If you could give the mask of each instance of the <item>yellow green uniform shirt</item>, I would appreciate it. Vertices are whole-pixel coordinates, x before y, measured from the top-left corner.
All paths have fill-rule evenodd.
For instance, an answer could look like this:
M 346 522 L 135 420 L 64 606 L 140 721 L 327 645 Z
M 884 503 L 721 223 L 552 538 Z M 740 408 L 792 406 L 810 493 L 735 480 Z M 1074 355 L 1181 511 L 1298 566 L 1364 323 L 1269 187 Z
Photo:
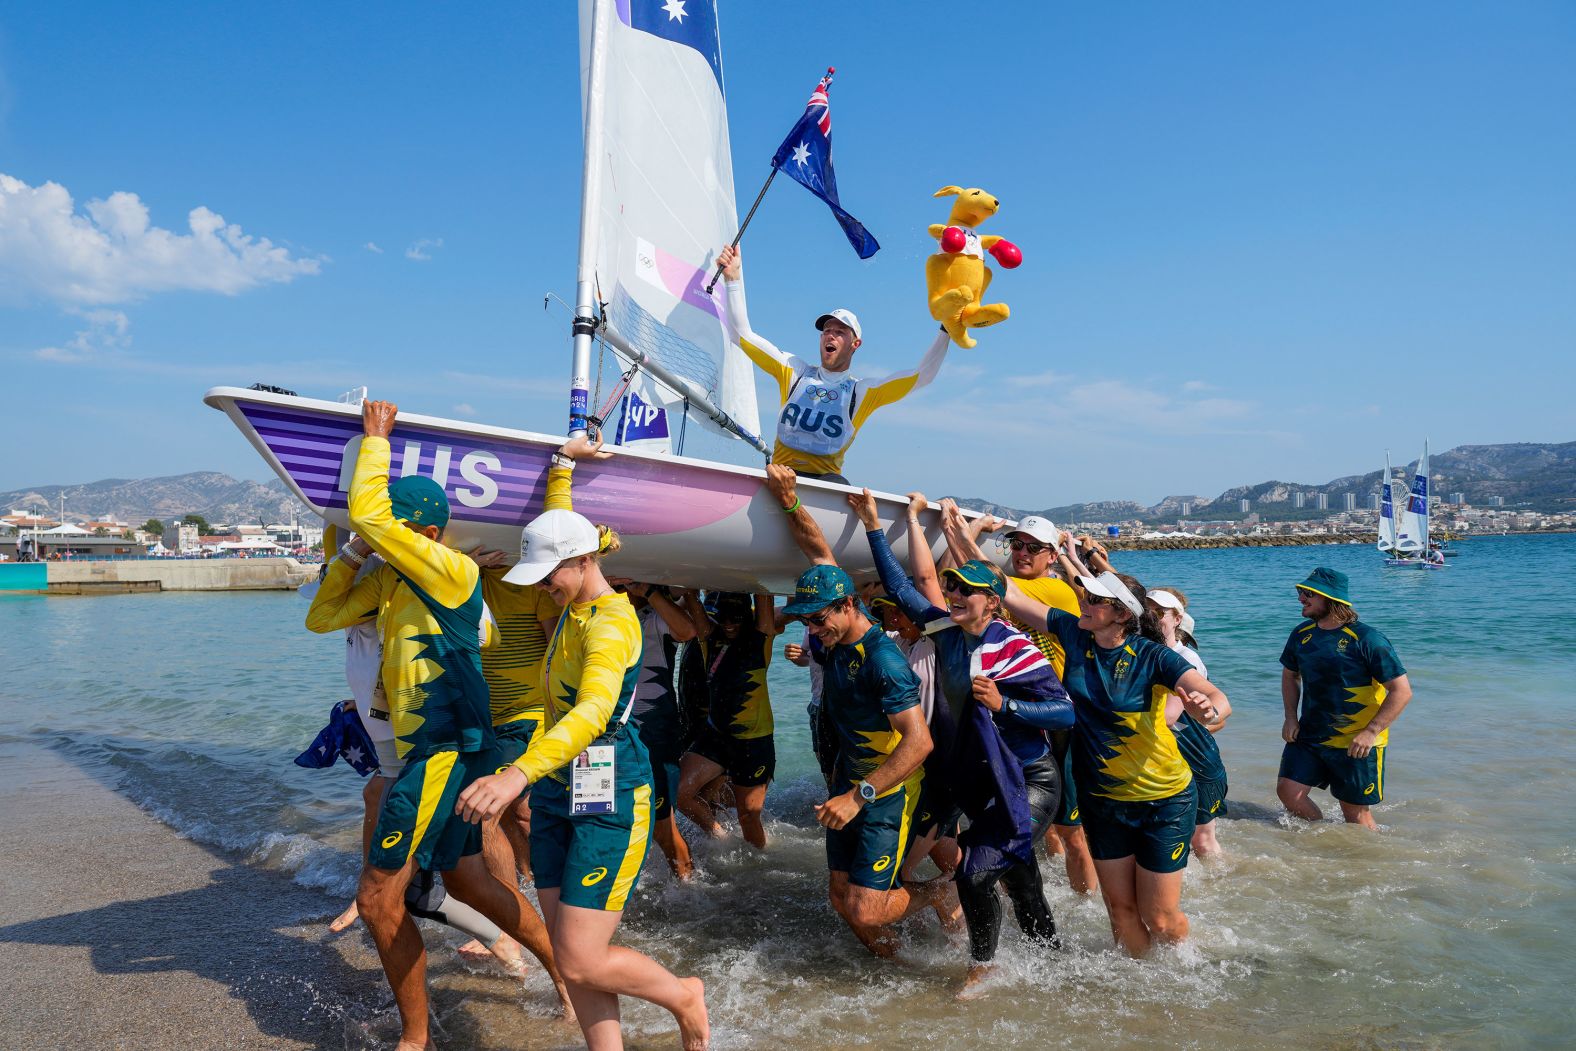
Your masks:
M 707 664 L 711 703 L 709 717 L 713 728 L 736 740 L 749 740 L 773 736 L 774 722 L 767 681 L 767 671 L 774 648 L 774 639 L 767 637 L 751 624 L 740 628 L 737 636 L 730 642 L 718 628 L 702 643 Z
M 915 368 L 874 380 L 859 379 L 846 372 L 832 373 L 780 350 L 750 329 L 742 282 L 727 282 L 728 316 L 739 344 L 751 361 L 776 382 L 781 402 L 772 461 L 806 474 L 840 474 L 845 455 L 859 429 L 876 409 L 895 402 L 913 391 L 930 383 L 938 373 L 952 340 L 942 331 Z
M 643 639 L 637 615 L 626 595 L 611 593 L 585 603 L 571 603 L 564 609 L 549 645 L 541 682 L 545 696 L 542 728 L 516 763 L 532 784 L 549 775 L 559 782 L 568 783 L 561 770 L 609 728 L 631 703 L 640 675 Z M 570 470 L 552 467 L 549 471 L 545 510 L 572 510 Z
M 1043 576 L 1038 578 L 1009 578 L 1026 596 L 1054 609 L 1059 609 L 1076 617 L 1082 613 L 1075 593 L 1067 583 L 1056 577 Z M 1044 625 L 1025 623 L 1009 615 L 1008 620 L 1031 639 L 1051 663 L 1058 678 L 1062 678 L 1066 663 L 1066 651 L 1060 639 L 1055 635 L 1044 630 Z
M 552 629 L 562 611 L 548 592 L 534 585 L 522 586 L 504 583 L 505 568 L 481 569 L 483 596 L 496 624 L 497 642 L 482 651 L 482 668 L 489 692 L 492 724 L 498 727 L 527 718 L 539 718 L 544 705 L 541 683 L 542 667 Z
M 382 644 L 381 679 L 389 706 L 397 756 L 411 762 L 441 751 L 473 752 L 494 746 L 487 692 L 480 665 L 482 601 L 479 569 L 471 558 L 409 528 L 393 518 L 388 492 L 390 449 L 386 438 L 365 437 L 360 447 L 348 502 L 352 527 L 386 562 L 356 584 L 356 570 L 338 558 L 331 563 L 306 617 L 307 628 L 318 633 L 333 632 L 376 617 Z

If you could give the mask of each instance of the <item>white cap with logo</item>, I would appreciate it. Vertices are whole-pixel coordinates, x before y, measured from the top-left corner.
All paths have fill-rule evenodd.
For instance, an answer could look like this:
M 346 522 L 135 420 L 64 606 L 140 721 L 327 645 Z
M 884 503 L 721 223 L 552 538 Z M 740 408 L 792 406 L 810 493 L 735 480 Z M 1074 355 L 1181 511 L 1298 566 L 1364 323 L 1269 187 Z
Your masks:
M 1060 532 L 1051 521 L 1040 516 L 1031 515 L 1025 517 L 1007 532 L 1008 539 L 1015 533 L 1021 533 L 1041 543 L 1054 548 L 1058 546 L 1060 539 Z
M 836 320 L 853 331 L 856 340 L 862 340 L 861 327 L 856 315 L 851 311 L 844 308 L 838 308 L 821 315 L 816 319 L 815 327 L 818 331 L 823 329 L 828 320 Z
M 534 584 L 545 578 L 564 560 L 596 552 L 601 545 L 597 528 L 581 514 L 567 510 L 557 509 L 544 512 L 529 523 L 522 532 L 520 561 L 502 578 L 508 583 L 522 585 Z

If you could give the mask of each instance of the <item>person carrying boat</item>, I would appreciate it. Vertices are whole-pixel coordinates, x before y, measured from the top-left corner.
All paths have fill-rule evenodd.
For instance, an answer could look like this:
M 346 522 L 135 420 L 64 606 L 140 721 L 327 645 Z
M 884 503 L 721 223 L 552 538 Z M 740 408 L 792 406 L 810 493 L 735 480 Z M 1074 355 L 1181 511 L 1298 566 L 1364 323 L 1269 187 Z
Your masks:
M 790 532 L 813 566 L 798 578 L 793 599 L 784 607 L 784 613 L 802 620 L 819 645 L 817 657 L 823 668 L 822 704 L 837 740 L 835 780 L 826 801 L 815 807 L 817 821 L 825 828 L 829 897 L 834 909 L 872 954 L 888 959 L 899 950 L 894 924 L 925 907 L 933 907 L 944 921 L 958 909 L 945 877 L 921 884 L 903 884 L 899 875 L 912 844 L 931 738 L 920 703 L 918 680 L 895 643 L 871 620 L 848 574 L 838 567 L 823 534 L 797 496 L 793 470 L 774 463 L 767 468 L 767 487 L 789 518 Z
M 432 479 L 410 475 L 390 484 L 390 436 L 397 412 L 393 403 L 369 400 L 363 404 L 364 430 L 349 495 L 350 524 L 386 564 L 355 583 L 360 557 L 343 549 L 328 569 L 308 615 L 307 627 L 320 633 L 338 630 L 377 612 L 382 645 L 381 681 L 389 703 L 397 756 L 405 763 L 384 799 L 358 887 L 357 902 L 391 984 L 401 1018 L 401 1050 L 430 1047 L 424 945 L 407 906 L 407 894 L 421 870 L 442 872 L 448 892 L 485 915 L 537 957 L 552 977 L 567 1014 L 573 1012 L 542 922 L 513 884 L 498 881 L 481 858 L 481 832 L 453 816 L 454 801 L 470 782 L 499 765 L 480 659 L 484 611 L 479 569 L 471 558 L 439 542 L 450 513 L 446 496 Z
M 681 763 L 678 791 L 678 808 L 713 839 L 727 835 L 702 790 L 725 774 L 731 787 L 733 803 L 744 839 L 757 849 L 765 849 L 767 838 L 762 816 L 767 789 L 775 773 L 774 724 L 766 676 L 779 630 L 772 595 L 716 594 L 714 614 L 699 610 L 692 626 L 703 647 L 710 700 L 709 716 Z
M 546 510 L 524 528 L 520 561 L 504 578 L 511 584 L 539 586 L 564 607 L 543 660 L 542 682 L 547 701 L 542 727 L 517 761 L 473 782 L 460 796 L 452 810 L 469 822 L 483 822 L 502 812 L 528 788 L 532 789 L 531 853 L 533 877 L 553 947 L 562 968 L 588 1048 L 622 1047 L 618 995 L 632 995 L 664 1007 L 676 1017 L 685 1049 L 703 1049 L 710 1038 L 701 979 L 678 978 L 650 958 L 610 942 L 640 875 L 652 836 L 653 788 L 648 752 L 629 722 L 640 672 L 642 643 L 640 624 L 627 596 L 616 592 L 603 573 L 600 559 L 620 549 L 618 534 L 572 511 L 571 478 L 577 459 L 606 457 L 599 446 L 580 436 L 567 442 L 554 458 L 547 477 Z
M 844 458 L 859 429 L 874 411 L 930 383 L 939 372 L 951 339 L 943 329 L 915 368 L 870 381 L 849 372 L 854 353 L 862 344 L 862 328 L 853 312 L 839 308 L 819 316 L 814 324 L 819 333 L 819 357 L 813 364 L 781 351 L 750 329 L 741 275 L 742 267 L 739 249 L 729 246 L 717 257 L 725 278 L 729 319 L 741 348 L 751 360 L 777 383 L 781 404 L 771 462 L 792 468 L 798 476 L 847 484 L 841 472 Z
M 1226 772 L 1214 735 L 1218 733 L 1231 713 L 1230 703 L 1217 704 L 1214 720 L 1206 724 L 1183 710 L 1172 727 L 1179 748 L 1193 773 L 1195 790 L 1195 830 L 1191 840 L 1191 849 L 1201 859 L 1220 854 L 1220 848 L 1216 834 L 1216 820 L 1228 813 L 1227 797 L 1228 785 Z M 1162 641 L 1207 679 L 1207 668 L 1197 651 L 1191 632 L 1192 619 L 1187 613 L 1187 597 L 1178 588 L 1158 587 L 1148 590 L 1145 602 L 1160 631 Z
M 1284 747 L 1277 784 L 1277 795 L 1290 814 L 1313 822 L 1322 819 L 1319 807 L 1308 797 L 1313 788 L 1328 788 L 1340 805 L 1344 820 L 1372 829 L 1376 827 L 1370 808 L 1383 799 L 1386 751 L 1389 728 L 1413 697 L 1407 674 L 1387 636 L 1359 620 L 1349 596 L 1347 575 L 1321 566 L 1296 588 L 1303 620 L 1290 635 L 1281 655 Z
M 928 542 L 921 533 L 910 546 L 913 579 L 904 574 L 881 527 L 874 497 L 866 490 L 848 500 L 861 521 L 883 586 L 902 611 L 934 640 L 943 705 L 938 705 L 937 748 L 942 756 L 931 764 L 944 782 L 943 790 L 931 793 L 938 806 L 968 815 L 971 825 L 958 839 L 964 850 L 956 880 L 969 937 L 970 963 L 959 998 L 976 997 L 993 968 L 1003 917 L 998 885 L 1006 890 L 1021 930 L 1032 939 L 1055 948 L 1060 943 L 1033 850 L 1057 810 L 1063 776 L 1047 732 L 1071 728 L 1074 716 L 1065 692 L 1046 659 L 1028 638 L 1001 619 L 1006 582 L 1001 570 L 980 558 L 965 557 L 938 575 Z M 913 514 L 926 505 L 921 494 L 910 494 Z

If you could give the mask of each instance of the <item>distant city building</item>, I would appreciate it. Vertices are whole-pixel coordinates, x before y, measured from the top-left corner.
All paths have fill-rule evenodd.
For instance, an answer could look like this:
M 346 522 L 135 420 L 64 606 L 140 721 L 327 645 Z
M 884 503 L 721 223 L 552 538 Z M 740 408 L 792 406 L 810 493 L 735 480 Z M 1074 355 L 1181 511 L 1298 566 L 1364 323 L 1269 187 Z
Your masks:
M 1248 513 L 1250 509 L 1250 500 L 1246 498 L 1239 499 L 1239 511 L 1243 513 Z
M 1501 507 L 1505 506 L 1505 502 L 1503 496 L 1496 496 L 1491 498 L 1489 502 L 1491 506 L 1497 507 Z
M 1180 513 L 1182 517 L 1186 518 L 1192 513 L 1192 506 L 1191 502 L 1183 501 L 1180 505 Z
M 1343 493 L 1343 509 L 1346 511 L 1354 511 L 1356 508 L 1356 494 L 1351 492 Z
M 1464 493 L 1460 492 L 1454 492 L 1449 495 L 1449 503 L 1458 506 L 1464 506 L 1466 502 Z
M 1321 492 L 1316 495 L 1316 508 L 1319 510 L 1328 510 L 1328 494 Z
M 1293 493 L 1293 504 L 1296 509 L 1303 509 L 1306 504 L 1306 493 L 1300 490 Z
M 1369 495 L 1368 502 L 1368 506 L 1370 510 L 1380 510 L 1382 497 L 1378 492 Z

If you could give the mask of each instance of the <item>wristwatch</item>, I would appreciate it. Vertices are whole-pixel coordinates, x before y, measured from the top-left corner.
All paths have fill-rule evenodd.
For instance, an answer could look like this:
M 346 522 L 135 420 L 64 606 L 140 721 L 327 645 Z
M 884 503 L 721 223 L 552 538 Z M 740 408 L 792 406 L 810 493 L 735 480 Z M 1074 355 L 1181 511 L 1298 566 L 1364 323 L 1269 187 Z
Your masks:
M 551 467 L 562 469 L 573 471 L 577 462 L 573 458 L 555 451 L 551 457 Z
M 1016 715 L 1018 714 L 1019 707 L 1018 702 L 1014 699 L 1007 699 L 1004 704 L 1004 708 L 1009 714 Z
M 864 781 L 859 783 L 859 794 L 862 800 L 867 803 L 873 802 L 877 796 L 876 791 L 868 781 Z

